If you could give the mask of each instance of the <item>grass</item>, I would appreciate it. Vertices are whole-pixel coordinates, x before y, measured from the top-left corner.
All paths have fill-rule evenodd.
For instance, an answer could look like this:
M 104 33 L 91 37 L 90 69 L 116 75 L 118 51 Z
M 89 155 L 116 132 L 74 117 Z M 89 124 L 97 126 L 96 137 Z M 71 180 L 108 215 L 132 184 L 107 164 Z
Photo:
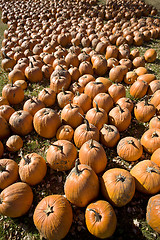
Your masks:
M 32 218 L 35 207 L 40 200 L 44 197 L 51 194 L 64 194 L 63 187 L 64 182 L 68 173 L 69 172 L 62 172 L 62 173 L 54 171 L 48 168 L 47 174 L 41 183 L 33 187 L 32 188 L 34 195 L 34 201 L 28 213 L 22 217 L 14 219 L 6 217 L 0 216 L 0 240 L 11 239 L 11 240 L 26 239 L 39 240 L 40 238 L 39 234 L 34 225 Z M 160 236 L 149 227 L 145 218 L 146 207 L 149 197 L 138 192 L 136 192 L 132 201 L 124 207 L 120 208 L 114 208 L 117 216 L 117 227 L 115 233 L 110 239 L 115 240 L 137 239 L 141 240 L 145 239 L 149 240 L 154 239 L 160 240 Z M 96 238 L 89 234 L 85 226 L 84 215 L 85 209 L 80 209 L 73 206 L 74 220 L 71 229 L 65 240 L 86 239 L 96 240 Z M 34 152 L 38 153 L 46 159 L 46 151 L 54 139 L 49 140 L 41 137 L 34 131 L 32 133 L 22 138 L 24 142 L 23 154 Z M 142 56 L 148 48 L 154 48 L 157 52 L 157 59 L 154 63 L 145 64 L 150 73 L 154 73 L 159 80 L 160 78 L 160 40 L 156 39 L 149 42 L 138 48 Z M 107 170 L 111 167 L 122 167 L 127 169 L 131 166 L 129 163 L 117 158 L 116 148 L 111 149 L 105 148 L 108 159 Z M 138 123 L 134 118 L 131 125 L 124 133 L 121 133 L 121 137 L 132 135 L 138 138 L 140 138 L 148 125 Z M 40 90 L 49 86 L 49 82 L 44 81 L 39 84 L 28 84 L 28 88 L 25 92 L 25 100 L 30 96 L 37 96 Z M 0 94 L 3 87 L 8 81 L 7 75 L 0 66 Z M 12 154 L 5 151 L 4 157 L 14 159 L 18 164 L 20 160 L 19 153 Z M 3 37 L 3 33 L 7 26 L 1 22 L 0 25 L 0 40 L 2 43 Z M 22 109 L 23 104 L 20 104 L 15 110 Z M 149 155 L 145 154 L 141 160 L 150 157 Z M 155 0 L 151 3 L 156 5 L 158 0 Z M 129 93 L 129 87 L 127 91 L 127 96 L 131 97 Z M 104 0 L 100 0 L 99 3 L 104 3 Z

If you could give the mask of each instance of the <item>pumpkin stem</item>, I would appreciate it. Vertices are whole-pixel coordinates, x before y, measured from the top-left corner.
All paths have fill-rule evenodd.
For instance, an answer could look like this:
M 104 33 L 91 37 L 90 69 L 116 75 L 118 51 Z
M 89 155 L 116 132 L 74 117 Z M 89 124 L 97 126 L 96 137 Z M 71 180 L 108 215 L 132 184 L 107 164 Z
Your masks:
M 118 103 L 117 106 L 118 106 L 121 113 L 125 112 Z
M 48 217 L 51 213 L 55 212 L 53 210 L 53 206 L 49 206 L 49 203 L 47 207 L 44 211 Z
M 135 143 L 133 139 L 127 141 L 129 145 L 130 144 L 131 144 L 138 149 L 138 148 Z
M 98 106 L 97 100 L 96 102 L 94 99 L 94 101 L 96 105 L 96 112 L 101 112 Z
M 51 145 L 55 146 L 56 147 L 60 150 L 61 150 L 62 153 L 63 151 L 63 145 L 59 145 L 52 143 Z
M 92 148 L 94 147 L 93 140 L 92 138 L 90 141 L 89 147 Z
M 65 87 L 62 87 L 62 91 L 65 96 L 67 94 L 64 88 Z
M 152 139 L 154 137 L 159 137 L 158 133 L 155 131 L 154 131 L 152 135 Z
M 90 131 L 91 129 L 89 123 L 90 122 L 86 119 L 84 119 L 85 122 L 87 127 L 87 131 Z
M 89 211 L 93 211 L 95 215 L 96 221 L 96 222 L 100 222 L 102 217 L 98 212 L 93 209 L 86 209 Z
M 119 181 L 124 182 L 126 178 L 127 177 L 122 176 L 122 174 L 119 174 L 116 179 L 118 183 Z
M 31 60 L 30 62 L 31 68 L 34 68 L 33 62 Z
M 107 132 L 113 132 L 114 130 L 112 127 L 106 124 L 104 124 L 103 127 L 109 131 Z
M 11 59 L 5 52 L 4 50 L 2 53 L 2 54 L 5 58 L 11 60 Z
M 144 106 L 145 106 L 149 105 L 148 98 L 147 94 L 144 98 Z
M 76 96 L 80 96 L 80 95 L 79 91 L 76 91 Z
M 70 108 L 73 109 L 73 107 L 71 103 L 71 100 L 69 100 Z
M 44 88 L 45 93 L 49 94 L 48 90 Z
M 29 164 L 31 161 L 28 155 L 24 156 L 23 153 L 22 149 L 20 149 L 20 154 L 19 154 L 22 159 L 24 159 L 25 163 L 25 164 Z
M 81 172 L 78 168 L 79 163 L 79 159 L 76 159 L 75 162 L 75 171 L 78 176 Z
M 7 171 L 5 167 L 5 166 L 0 165 L 0 172 L 2 172 Z
M 13 80 L 11 78 L 11 87 L 15 86 L 13 84 Z
M 160 174 L 160 172 L 158 171 L 159 170 L 153 167 L 149 167 L 149 165 L 146 170 L 148 173 L 155 173 Z

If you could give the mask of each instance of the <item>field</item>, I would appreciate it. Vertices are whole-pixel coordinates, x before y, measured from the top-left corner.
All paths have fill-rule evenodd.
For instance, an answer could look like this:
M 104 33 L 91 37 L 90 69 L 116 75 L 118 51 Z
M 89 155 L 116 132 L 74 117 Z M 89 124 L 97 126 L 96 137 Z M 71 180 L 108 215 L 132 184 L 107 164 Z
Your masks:
M 58 172 L 48 168 L 46 176 L 41 183 L 33 187 L 32 188 L 34 196 L 34 201 L 28 213 L 21 217 L 15 219 L 3 216 L 0 216 L 0 240 L 37 240 L 41 239 L 39 234 L 33 223 L 33 214 L 35 207 L 43 197 L 53 194 L 64 194 L 64 190 L 63 188 L 66 177 L 69 172 Z M 117 227 L 113 236 L 109 240 L 130 240 L 134 239 L 143 240 L 151 240 L 155 239 L 160 240 L 159 234 L 152 230 L 146 221 L 146 208 L 148 200 L 151 196 L 149 195 L 145 195 L 137 191 L 136 192 L 131 202 L 122 208 L 114 208 L 117 218 Z M 97 238 L 90 234 L 86 228 L 84 216 L 85 210 L 84 208 L 80 208 L 73 206 L 73 211 L 74 217 L 72 226 L 69 232 L 65 238 L 65 240 L 74 240 L 79 239 L 96 240 Z M 28 135 L 23 138 L 23 154 L 34 152 L 39 154 L 46 159 L 46 152 L 50 144 L 56 139 L 46 139 L 39 136 L 34 130 Z M 144 44 L 138 48 L 142 57 L 147 49 L 154 48 L 157 53 L 157 57 L 155 63 L 148 63 L 145 65 L 149 73 L 155 74 L 156 79 L 160 79 L 160 39 L 153 39 L 149 42 Z M 137 163 L 135 162 L 130 163 L 120 160 L 117 155 L 116 148 L 108 149 L 110 148 L 105 148 L 106 153 L 108 160 L 108 162 L 106 170 L 112 167 L 120 167 L 129 170 Z M 129 136 L 134 136 L 140 139 L 143 133 L 148 127 L 147 123 L 143 124 L 133 119 L 132 123 L 127 130 L 122 133 L 121 137 Z M 28 84 L 27 90 L 25 90 L 25 100 L 27 100 L 29 96 L 38 96 L 39 91 L 45 87 L 49 87 L 49 81 L 44 80 L 40 83 L 36 84 Z M 0 66 L 0 94 L 4 86 L 8 81 L 8 74 Z M 11 153 L 5 150 L 2 158 L 14 159 L 18 164 L 21 158 L 19 153 Z M 0 42 L 2 42 L 4 29 L 7 29 L 7 25 L 0 22 Z M 151 2 L 160 11 L 159 0 L 155 0 Z M 150 155 L 144 152 L 140 160 L 146 159 L 150 159 Z M 15 110 L 23 109 L 23 103 L 16 106 Z M 126 93 L 127 97 L 131 97 L 129 91 L 129 87 L 126 87 Z M 99 3 L 104 5 L 104 0 L 100 0 Z M 152 1 L 146 0 L 147 4 Z M 138 100 L 133 99 L 134 103 Z M 131 49 L 136 48 L 133 45 Z M 160 12 L 158 15 L 160 19 Z

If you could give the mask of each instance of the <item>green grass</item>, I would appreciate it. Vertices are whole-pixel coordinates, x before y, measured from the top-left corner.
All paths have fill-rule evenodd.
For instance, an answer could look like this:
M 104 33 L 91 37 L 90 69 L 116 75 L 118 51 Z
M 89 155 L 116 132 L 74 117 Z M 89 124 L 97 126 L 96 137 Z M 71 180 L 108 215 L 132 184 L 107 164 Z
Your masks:
M 64 194 L 63 185 L 68 172 L 56 172 L 49 168 L 48 169 L 47 174 L 41 183 L 33 187 L 32 188 L 34 195 L 34 200 L 30 210 L 26 215 L 19 218 L 13 219 L 6 217 L 0 216 L 0 240 L 4 240 L 8 239 L 17 240 L 26 239 L 39 240 L 40 238 L 39 234 L 34 225 L 32 217 L 35 208 L 38 202 L 44 197 L 51 194 Z M 149 197 L 138 192 L 135 195 L 131 202 L 122 208 L 114 208 L 116 212 L 118 222 L 116 230 L 114 234 L 110 239 L 115 240 L 122 240 L 137 239 L 141 240 L 145 239 L 149 240 L 154 239 L 160 240 L 160 236 L 150 228 L 146 222 L 145 217 L 146 207 Z M 46 152 L 51 143 L 54 139 L 49 140 L 41 137 L 34 131 L 32 133 L 24 137 L 23 138 L 24 145 L 23 150 L 23 154 L 34 152 L 38 153 L 46 159 Z M 84 219 L 79 220 L 80 215 L 84 216 L 85 209 L 80 209 L 75 207 L 73 208 L 74 216 L 74 220 L 70 231 L 65 239 L 71 240 L 80 239 L 95 240 L 97 239 L 89 234 L 86 228 Z M 142 57 L 147 48 L 154 48 L 157 52 L 157 58 L 155 63 L 146 64 L 148 71 L 155 74 L 158 80 L 160 77 L 160 40 L 156 39 L 138 48 Z M 107 170 L 111 167 L 122 167 L 126 169 L 130 167 L 129 163 L 117 158 L 116 148 L 111 149 L 105 148 L 108 159 Z M 129 128 L 123 133 L 121 133 L 121 138 L 130 135 L 140 138 L 147 127 L 147 124 L 138 123 L 134 118 Z M 25 100 L 30 96 L 38 96 L 39 91 L 49 86 L 49 82 L 44 81 L 38 84 L 28 84 L 28 88 L 25 91 Z M 2 88 L 8 81 L 7 75 L 0 66 L 0 92 L 2 92 Z M 20 160 L 19 152 L 12 154 L 5 151 L 4 157 L 14 159 L 18 164 Z M 3 33 L 7 26 L 0 21 L 0 41 L 3 41 Z M 150 155 L 144 154 L 140 160 L 150 158 Z M 22 109 L 23 103 L 14 108 L 17 109 L 15 110 Z M 127 93 L 127 97 L 131 97 L 129 93 L 129 87 Z M 104 0 L 100 0 L 99 2 L 104 4 Z M 138 221 L 138 226 L 133 223 Z M 156 0 L 151 2 L 156 4 Z M 81 227 L 81 223 L 83 223 L 83 227 Z

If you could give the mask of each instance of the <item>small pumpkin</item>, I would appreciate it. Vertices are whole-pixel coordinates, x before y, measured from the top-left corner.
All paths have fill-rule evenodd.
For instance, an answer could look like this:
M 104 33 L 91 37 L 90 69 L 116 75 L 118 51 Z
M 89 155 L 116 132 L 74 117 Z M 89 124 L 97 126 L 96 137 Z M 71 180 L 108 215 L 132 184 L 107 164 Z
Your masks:
M 23 141 L 21 137 L 17 135 L 12 135 L 11 138 L 10 136 L 6 142 L 6 146 L 8 151 L 13 152 L 19 151 L 23 146 Z
M 2 116 L 8 123 L 10 116 L 11 118 L 11 115 L 15 112 L 14 108 L 10 107 L 12 106 L 7 105 L 3 105 L 1 106 L 0 107 L 0 116 Z
M 118 143 L 117 148 L 117 152 L 119 156 L 123 159 L 127 161 L 135 161 L 139 159 L 142 156 L 143 152 L 143 148 L 139 140 L 133 137 L 127 136 L 129 137 L 125 137 L 121 139 Z
M 25 182 L 30 185 L 35 185 L 41 182 L 45 175 L 46 175 L 47 167 L 46 163 L 43 157 L 36 153 L 31 153 L 24 156 L 21 153 L 21 159 L 19 163 L 19 175 L 22 182 Z
M 50 107 L 50 106 L 54 105 L 54 104 L 56 100 L 56 94 L 52 89 L 48 88 L 44 88 L 44 89 L 40 91 L 38 95 L 38 99 L 45 104 L 46 107 Z
M 74 165 L 75 161 L 75 160 L 77 157 L 77 151 L 75 146 L 70 141 L 66 140 L 59 140 L 51 144 L 47 151 L 46 159 L 50 167 L 55 170 L 60 171 L 64 171 L 72 169 Z
M 74 132 L 73 128 L 69 125 L 63 125 L 59 128 L 58 129 L 56 133 L 56 136 L 57 140 L 66 140 L 71 141 L 73 137 Z
M 144 54 L 145 61 L 149 63 L 151 63 L 155 62 L 157 55 L 157 53 L 155 49 L 147 49 Z

